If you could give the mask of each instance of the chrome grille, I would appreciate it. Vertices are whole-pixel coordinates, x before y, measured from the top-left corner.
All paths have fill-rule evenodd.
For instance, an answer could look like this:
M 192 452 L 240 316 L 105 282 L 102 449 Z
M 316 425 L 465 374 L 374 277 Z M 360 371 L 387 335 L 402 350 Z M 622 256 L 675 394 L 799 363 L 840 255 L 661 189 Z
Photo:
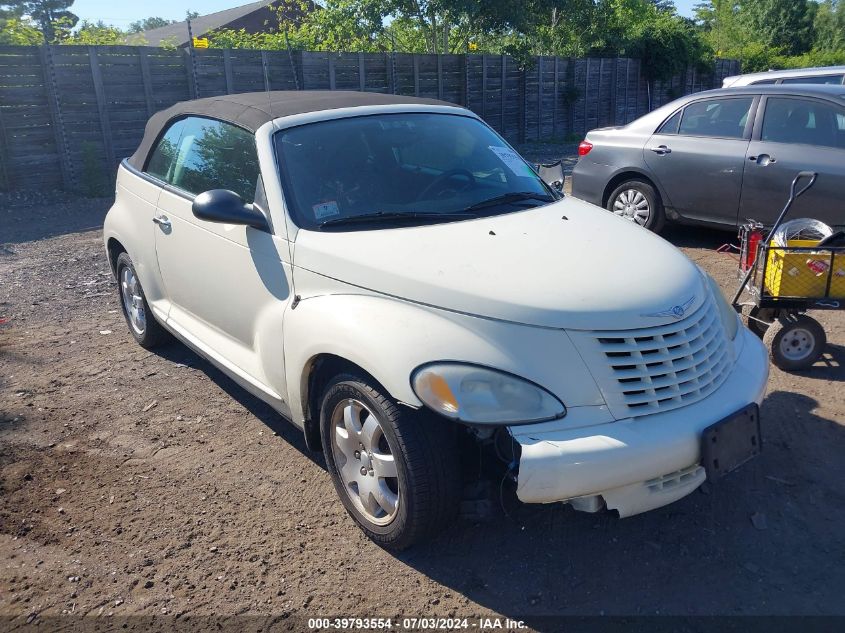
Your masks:
M 580 333 L 575 339 L 597 381 L 610 410 L 616 418 L 638 417 L 681 407 L 703 399 L 714 391 L 724 382 L 733 364 L 732 349 L 726 338 L 718 309 L 710 296 L 692 315 L 680 321 L 663 326 L 635 330 Z

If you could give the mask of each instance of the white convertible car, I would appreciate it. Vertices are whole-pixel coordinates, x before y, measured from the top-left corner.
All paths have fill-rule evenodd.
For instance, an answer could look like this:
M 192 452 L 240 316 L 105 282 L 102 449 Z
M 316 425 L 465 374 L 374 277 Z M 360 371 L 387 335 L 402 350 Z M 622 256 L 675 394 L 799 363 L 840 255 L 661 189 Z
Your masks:
M 305 91 L 232 95 L 181 103 L 152 117 L 138 151 L 118 169 L 116 200 L 105 221 L 104 240 L 130 330 L 141 346 L 152 347 L 176 336 L 303 430 L 309 447 L 324 451 L 328 470 L 345 508 L 370 538 L 387 547 L 403 548 L 445 527 L 461 503 L 461 462 L 477 442 L 501 457 L 523 503 L 567 502 L 586 512 L 609 508 L 624 517 L 668 504 L 746 461 L 760 450 L 758 407 L 765 393 L 769 362 L 760 340 L 744 328 L 713 280 L 666 241 L 594 206 L 559 195 L 508 144 L 472 112 L 442 102 L 379 94 Z

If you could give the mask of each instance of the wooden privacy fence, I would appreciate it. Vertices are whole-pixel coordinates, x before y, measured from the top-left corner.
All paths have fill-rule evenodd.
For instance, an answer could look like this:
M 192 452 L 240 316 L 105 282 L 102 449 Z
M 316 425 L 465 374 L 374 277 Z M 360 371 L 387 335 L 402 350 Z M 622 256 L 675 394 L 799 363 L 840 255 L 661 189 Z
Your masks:
M 176 50 L 123 46 L 44 46 L 40 47 L 0 47 L 0 188 L 8 190 L 58 188 L 91 194 L 105 192 L 120 160 L 134 152 L 150 115 L 179 101 L 222 94 L 270 90 L 332 89 L 370 91 L 437 98 L 469 107 L 512 142 L 578 139 L 590 129 L 604 125 L 623 124 L 683 94 L 720 86 L 723 77 L 739 72 L 738 62 L 720 59 L 711 73 L 701 74 L 692 68 L 669 81 L 647 84 L 639 60 L 622 58 L 572 58 L 537 57 L 527 69 L 520 69 L 513 58 L 496 55 L 446 55 L 237 50 Z

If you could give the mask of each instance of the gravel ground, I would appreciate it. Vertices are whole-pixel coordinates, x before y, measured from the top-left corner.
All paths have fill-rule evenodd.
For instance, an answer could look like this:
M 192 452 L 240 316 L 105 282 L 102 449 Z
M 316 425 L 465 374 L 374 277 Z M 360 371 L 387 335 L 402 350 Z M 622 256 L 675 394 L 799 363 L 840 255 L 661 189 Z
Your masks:
M 0 319 L 0 406 L 0 614 L 11 625 L 68 613 L 107 617 L 164 615 L 168 623 L 192 622 L 190 629 L 217 627 L 207 616 L 261 615 L 280 628 L 303 630 L 311 616 L 507 616 L 523 619 L 535 630 L 552 630 L 555 615 L 653 615 L 845 614 L 845 483 L 845 369 L 845 321 L 841 312 L 821 314 L 831 342 L 825 359 L 810 371 L 789 375 L 774 369 L 762 414 L 766 445 L 763 455 L 725 479 L 663 509 L 628 519 L 576 513 L 566 506 L 520 507 L 507 486 L 489 521 L 461 520 L 434 542 L 395 556 L 366 541 L 338 503 L 320 455 L 307 453 L 300 433 L 197 356 L 175 343 L 154 354 L 137 347 L 126 329 L 103 252 L 99 228 L 110 201 L 8 196 L 0 199 Z M 712 250 L 734 235 L 695 229 L 673 229 L 666 235 L 729 289 L 734 287 L 734 262 Z M 542 148 L 537 161 L 555 157 L 555 148 Z

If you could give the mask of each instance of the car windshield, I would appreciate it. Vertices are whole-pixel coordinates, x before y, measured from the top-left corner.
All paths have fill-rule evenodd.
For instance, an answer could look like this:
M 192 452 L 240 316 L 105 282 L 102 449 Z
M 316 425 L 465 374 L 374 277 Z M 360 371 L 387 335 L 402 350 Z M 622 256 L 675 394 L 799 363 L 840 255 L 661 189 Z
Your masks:
M 414 224 L 446 222 L 475 217 L 514 212 L 553 201 L 556 197 L 525 161 L 485 124 L 468 116 L 428 113 L 403 113 L 336 119 L 285 129 L 276 134 L 275 142 L 287 204 L 297 224 L 303 228 L 355 230 Z

